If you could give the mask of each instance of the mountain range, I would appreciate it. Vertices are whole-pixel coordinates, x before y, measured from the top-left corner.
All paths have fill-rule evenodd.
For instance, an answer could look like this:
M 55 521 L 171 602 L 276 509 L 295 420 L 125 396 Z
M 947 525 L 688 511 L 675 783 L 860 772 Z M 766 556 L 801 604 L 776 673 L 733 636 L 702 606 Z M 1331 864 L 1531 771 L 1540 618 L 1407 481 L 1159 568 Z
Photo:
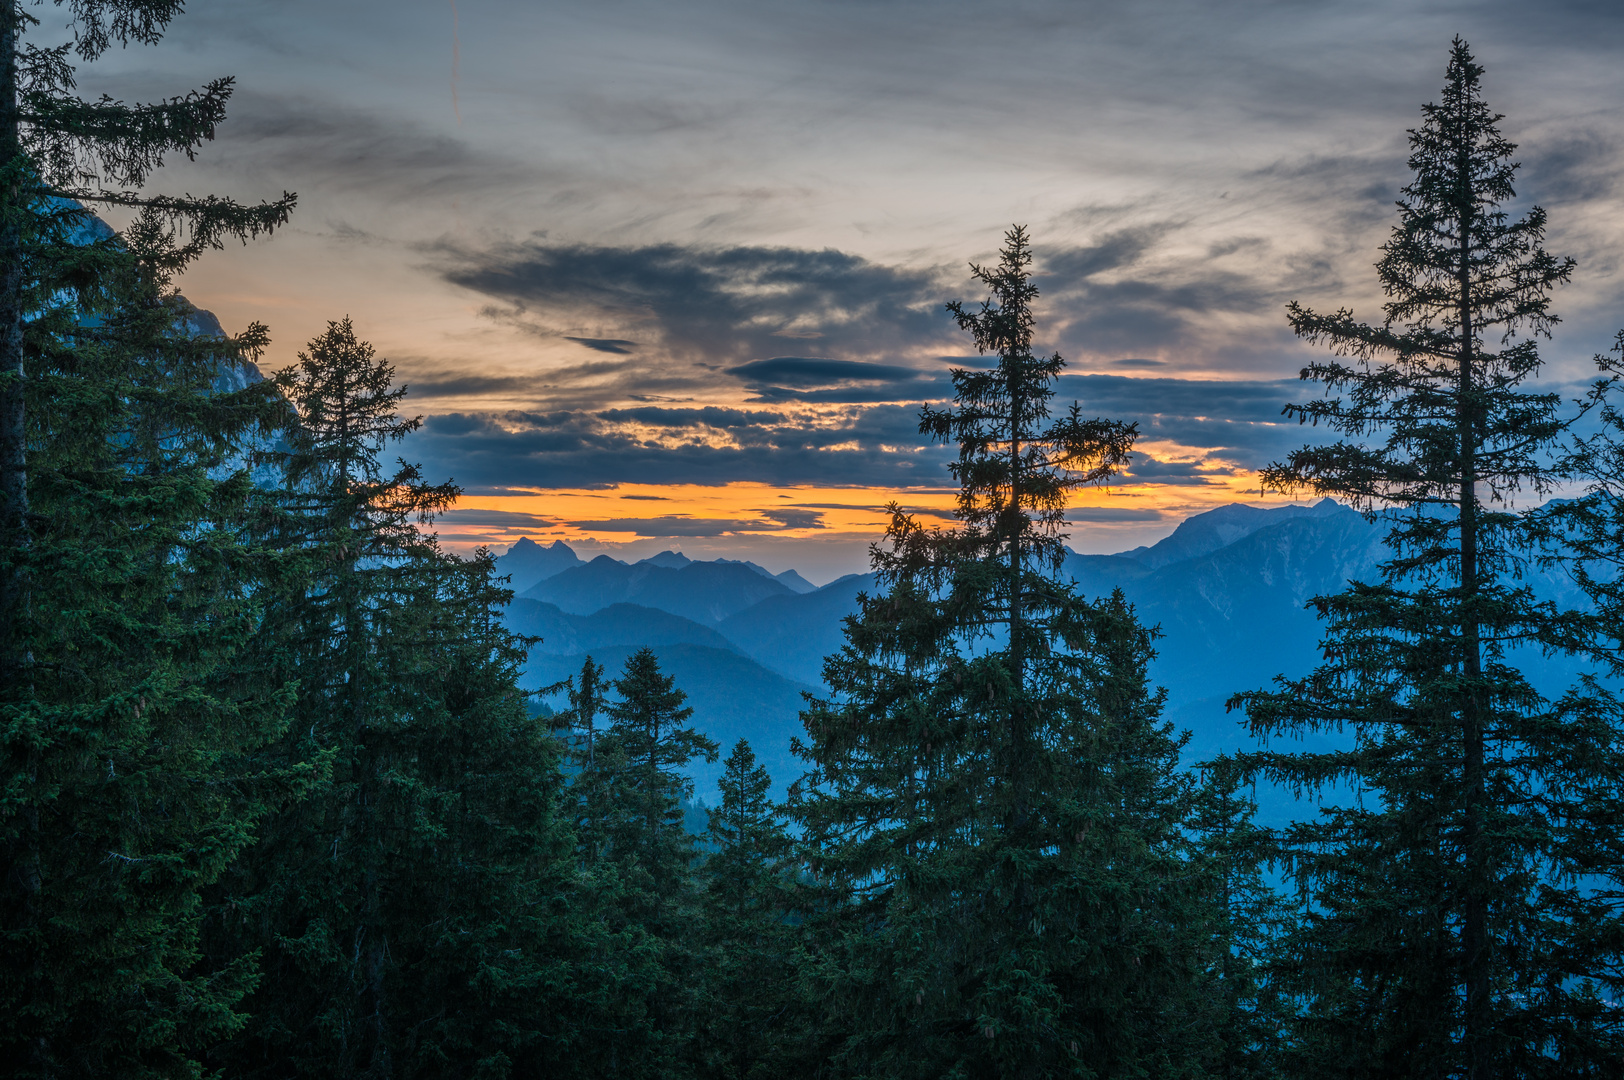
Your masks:
M 815 589 L 791 571 L 776 576 L 751 563 L 693 561 L 671 551 L 629 565 L 605 556 L 583 563 L 560 541 L 547 547 L 522 539 L 496 562 L 518 594 L 506 612 L 514 630 L 544 638 L 528 659 L 526 686 L 543 687 L 575 672 L 589 653 L 613 675 L 630 651 L 649 645 L 690 696 L 697 725 L 725 744 L 746 736 L 773 774 L 778 793 L 802 768 L 788 751 L 790 737 L 800 732 L 801 694 L 822 692 L 822 660 L 843 645 L 842 619 L 856 610 L 858 594 L 874 589 L 873 575 L 851 575 Z M 1160 630 L 1152 677 L 1169 691 L 1165 714 L 1177 728 L 1191 732 L 1187 761 L 1253 744 L 1224 702 L 1237 691 L 1267 686 L 1276 675 L 1306 675 L 1318 659 L 1322 628 L 1306 606 L 1311 597 L 1340 591 L 1348 580 L 1371 580 L 1386 553 L 1385 526 L 1327 498 L 1310 506 L 1255 507 L 1238 503 L 1189 517 L 1158 543 L 1111 555 L 1069 554 L 1063 568 L 1086 597 L 1121 589 L 1143 622 Z M 1540 689 L 1555 690 L 1574 674 L 1569 666 L 1533 655 L 1517 657 Z M 1571 583 L 1557 574 L 1531 569 L 1535 592 L 1569 605 L 1581 602 Z M 694 767 L 700 797 L 710 800 L 719 765 Z

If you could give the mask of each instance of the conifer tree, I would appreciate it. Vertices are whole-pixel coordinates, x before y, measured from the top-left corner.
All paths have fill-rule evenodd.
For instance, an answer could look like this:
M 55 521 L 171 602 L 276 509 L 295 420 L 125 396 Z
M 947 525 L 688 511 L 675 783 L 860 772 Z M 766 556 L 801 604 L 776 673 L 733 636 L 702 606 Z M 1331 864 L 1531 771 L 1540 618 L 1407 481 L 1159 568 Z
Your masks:
M 1485 1078 L 1604 1073 L 1619 1061 L 1619 1019 L 1599 994 L 1620 960 L 1615 913 L 1582 875 L 1613 872 L 1583 825 L 1598 800 L 1615 798 L 1621 730 L 1613 702 L 1592 682 L 1551 703 L 1540 696 L 1514 665 L 1513 647 L 1568 653 L 1583 645 L 1588 618 L 1540 602 L 1517 580 L 1519 565 L 1538 554 L 1530 519 L 1509 506 L 1516 494 L 1541 495 L 1554 481 L 1549 450 L 1563 429 L 1557 396 L 1524 389 L 1541 365 L 1536 342 L 1555 324 L 1549 297 L 1574 266 L 1544 251 L 1545 213 L 1536 207 L 1515 221 L 1503 207 L 1515 196 L 1513 150 L 1482 97 L 1481 68 L 1458 37 L 1452 47 L 1443 93 L 1410 136 L 1410 181 L 1377 271 L 1388 301 L 1380 324 L 1289 306 L 1296 333 L 1351 360 L 1312 363 L 1301 373 L 1336 395 L 1288 410 L 1350 438 L 1298 451 L 1263 474 L 1270 489 L 1340 496 L 1388 522 L 1391 557 L 1377 580 L 1313 602 L 1326 624 L 1325 664 L 1308 678 L 1236 698 L 1259 736 L 1348 730 L 1353 745 L 1329 752 L 1260 751 L 1243 759 L 1253 772 L 1301 791 L 1346 782 L 1358 798 L 1280 832 L 1278 849 L 1304 900 L 1302 920 L 1280 943 L 1278 973 L 1299 1004 L 1293 1044 L 1299 1072 L 1331 1076 L 1422 1075 Z
M 1256 803 L 1241 794 L 1246 772 L 1231 758 L 1221 755 L 1201 766 L 1203 777 L 1190 827 L 1197 843 L 1190 870 L 1203 875 L 1213 890 L 1217 918 L 1212 929 L 1217 979 L 1213 990 L 1221 1010 L 1218 1035 L 1219 1057 L 1207 1067 L 1210 1074 L 1232 1080 L 1268 1080 L 1281 1076 L 1284 1033 L 1291 1004 L 1268 966 L 1276 941 L 1291 922 L 1291 909 L 1265 875 L 1271 848 L 1269 832 L 1255 823 Z
M 302 780 L 252 767 L 248 757 L 285 724 L 288 702 L 281 686 L 242 678 L 241 662 L 258 625 L 255 552 L 241 542 L 252 488 L 232 460 L 234 446 L 285 419 L 283 403 L 262 384 L 222 391 L 218 377 L 246 362 L 263 342 L 262 327 L 236 339 L 196 337 L 187 330 L 194 313 L 169 284 L 176 256 L 162 223 L 143 217 L 122 238 L 95 243 L 89 254 L 67 251 L 66 235 L 35 249 L 25 339 L 35 392 L 27 419 L 31 482 L 28 602 L 11 640 L 27 663 L 0 681 L 6 796 L 0 831 L 5 887 L 0 892 L 0 1059 L 18 1075 L 188 1076 L 196 1073 L 201 1050 L 242 1022 L 235 1006 L 253 978 L 248 959 L 197 974 L 200 893 L 249 841 L 256 816 Z
M 604 669 L 588 655 L 584 659 L 582 668 L 578 675 L 578 682 L 574 679 L 569 680 L 567 686 L 570 709 L 560 718 L 565 726 L 571 730 L 573 739 L 578 739 L 581 767 L 588 771 L 595 765 L 595 745 L 598 713 L 603 705 L 603 694 L 606 687 L 603 679 Z
M 266 682 L 296 682 L 298 722 L 276 752 L 284 759 L 328 762 L 331 780 L 318 794 L 269 818 L 261 841 L 228 877 L 214 907 L 218 956 L 260 951 L 264 975 L 250 1002 L 254 1015 L 246 1033 L 216 1051 L 233 1075 L 389 1076 L 524 1072 L 556 1064 L 559 1047 L 573 1036 L 573 1007 L 557 988 L 570 984 L 573 941 L 565 902 L 573 869 L 573 837 L 559 811 L 558 747 L 540 718 L 531 717 L 516 683 L 524 652 L 496 616 L 512 594 L 497 587 L 488 551 L 467 562 L 447 555 L 417 526 L 456 497 L 452 484 L 427 485 L 414 465 L 385 471 L 382 449 L 418 425 L 397 415 L 405 390 L 346 320 L 331 324 L 277 381 L 298 411 L 283 453 L 271 454 L 287 478 L 283 489 L 264 494 L 258 530 L 277 551 L 260 640 Z
M 226 392 L 218 376 L 233 373 L 265 342 L 260 326 L 237 339 L 189 340 L 192 310 L 172 292 L 171 278 L 203 249 L 270 230 L 287 220 L 293 198 L 251 208 L 214 197 L 151 197 L 137 191 L 171 151 L 192 154 L 221 120 L 231 80 L 151 106 L 75 97 L 73 56 L 92 61 L 114 43 L 154 43 L 181 6 L 176 0 L 70 0 L 72 42 L 44 50 L 23 40 L 36 19 L 16 0 L 0 1 L 0 715 L 8 795 L 0 819 L 0 871 L 5 879 L 4 1033 L 0 1058 L 41 1074 L 185 1075 L 195 1070 L 195 1050 L 232 1029 L 251 966 L 244 962 L 201 982 L 186 974 L 196 949 L 198 893 L 242 847 L 276 780 L 243 774 L 238 758 L 277 730 L 277 686 L 230 684 L 257 617 L 240 586 L 256 563 L 238 541 L 247 482 L 234 471 L 230 448 L 256 426 L 274 425 L 281 411 L 266 387 Z M 123 237 L 104 237 L 82 203 L 97 200 L 137 211 Z
M 646 647 L 631 655 L 613 687 L 617 697 L 604 704 L 610 723 L 598 747 L 610 762 L 606 808 L 599 814 L 609 855 L 627 876 L 639 921 L 657 932 L 678 933 L 677 919 L 685 913 L 681 899 L 689 892 L 696 853 L 691 835 L 683 827 L 682 803 L 693 795 L 693 781 L 678 771 L 696 756 L 715 761 L 718 746 L 696 729 L 682 726 L 694 713 L 672 678 L 661 673 L 655 653 Z
M 708 810 L 707 842 L 711 850 L 703 865 L 705 973 L 701 1012 L 702 1063 L 705 1074 L 730 1080 L 782 1076 L 794 1071 L 796 1008 L 795 932 L 791 924 L 793 844 L 768 797 L 772 779 L 742 738 L 728 755 L 720 782 L 720 806 Z
M 1081 485 L 1106 481 L 1126 460 L 1136 432 L 1133 425 L 1083 418 L 1077 405 L 1051 423 L 1048 403 L 1064 360 L 1034 356 L 1030 247 L 1024 229 L 1015 228 L 994 267 L 971 267 L 992 294 L 977 310 L 948 306 L 995 367 L 952 372 L 958 407 L 923 412 L 921 430 L 958 443 L 959 529 L 930 531 L 894 507 L 887 543 L 872 555 L 881 587 L 847 622 L 847 644 L 824 668 L 831 695 L 804 713 L 810 773 L 793 787 L 791 807 L 804 832 L 809 868 L 828 891 L 828 914 L 818 919 L 818 974 L 842 1075 L 892 1076 L 1188 1073 L 1209 1051 L 1214 1023 L 1199 996 L 1207 907 L 1183 864 L 1191 785 L 1174 769 L 1180 743 L 1158 718 L 1161 698 L 1146 679 L 1152 637 L 1119 594 L 1089 603 L 1059 577 L 1065 497 Z
M 48 49 L 25 41 L 26 30 L 39 22 L 19 0 L 0 0 L 0 559 L 0 681 L 12 681 L 25 662 L 27 647 L 14 628 L 26 605 L 30 525 L 28 487 L 29 407 L 38 407 L 38 389 L 28 377 L 25 323 L 34 311 L 42 281 L 39 273 L 73 260 L 71 246 L 51 241 L 51 233 L 86 222 L 81 203 L 115 205 L 147 213 L 146 221 L 185 225 L 186 242 L 165 253 L 171 272 L 228 238 L 247 239 L 286 223 L 295 202 L 293 195 L 251 207 L 218 197 L 143 195 L 138 191 L 171 152 L 192 156 L 223 119 L 234 80 L 219 78 L 199 91 L 151 104 L 131 104 L 106 98 L 88 102 L 75 95 L 73 55 L 89 63 L 115 44 L 155 44 L 182 6 L 180 0 L 66 0 L 74 40 Z
M 661 673 L 655 652 L 645 647 L 628 657 L 621 675 L 611 683 L 615 697 L 601 699 L 610 724 L 595 741 L 593 765 L 578 772 L 574 783 L 582 789 L 584 858 L 597 895 L 591 899 L 608 948 L 613 941 L 621 968 L 619 1032 L 603 1031 L 583 1053 L 583 1065 L 606 1075 L 665 1075 L 693 1057 L 696 992 L 701 975 L 699 956 L 699 901 L 694 873 L 699 856 L 694 838 L 684 827 L 683 803 L 693 796 L 693 782 L 680 771 L 695 755 L 714 762 L 717 745 L 694 728 L 683 726 L 694 712 L 671 676 Z

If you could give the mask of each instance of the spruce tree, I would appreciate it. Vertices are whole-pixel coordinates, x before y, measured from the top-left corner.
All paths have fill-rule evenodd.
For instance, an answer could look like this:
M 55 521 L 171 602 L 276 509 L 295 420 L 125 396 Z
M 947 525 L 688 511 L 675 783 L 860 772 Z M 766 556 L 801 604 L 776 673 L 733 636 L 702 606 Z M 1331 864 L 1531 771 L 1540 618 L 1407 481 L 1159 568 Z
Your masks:
M 23 40 L 36 19 L 16 0 L 0 1 L 0 708 L 8 795 L 0 815 L 0 871 L 6 879 L 2 1059 L 39 1074 L 185 1075 L 195 1070 L 192 1054 L 241 1020 L 232 1009 L 251 976 L 246 961 L 203 981 L 187 974 L 196 950 L 198 893 L 248 840 L 253 821 L 281 780 L 244 774 L 239 757 L 277 731 L 277 687 L 230 682 L 257 619 L 242 584 L 256 566 L 238 531 L 248 492 L 231 450 L 257 426 L 276 426 L 280 404 L 261 386 L 225 393 L 217 376 L 235 373 L 264 343 L 263 327 L 235 339 L 190 340 L 192 310 L 174 294 L 170 279 L 204 249 L 270 230 L 287 220 L 293 197 L 252 208 L 214 197 L 150 197 L 137 191 L 171 151 L 192 154 L 222 119 L 231 80 L 220 80 L 198 93 L 146 106 L 75 97 L 73 55 L 92 61 L 114 43 L 155 42 L 181 5 L 175 0 L 70 0 L 72 42 L 44 50 Z M 137 212 L 123 237 L 94 238 L 102 228 L 81 205 L 91 200 Z
M 1200 766 L 1203 778 L 1190 826 L 1197 844 L 1190 865 L 1213 892 L 1212 902 L 1217 914 L 1212 930 L 1212 946 L 1217 959 L 1213 991 L 1220 1014 L 1217 1036 L 1219 1057 L 1207 1067 L 1210 1074 L 1232 1080 L 1275 1078 L 1281 1076 L 1284 1033 L 1292 1003 L 1269 967 L 1275 943 L 1291 922 L 1292 910 L 1267 875 L 1271 847 L 1269 831 L 1255 823 L 1256 803 L 1242 794 L 1246 771 L 1231 758 L 1222 755 Z
M 171 272 L 228 238 L 247 239 L 286 223 L 295 202 L 293 195 L 251 207 L 218 197 L 144 195 L 138 191 L 171 152 L 193 156 L 223 120 L 234 81 L 226 76 L 186 95 L 151 104 L 130 104 L 105 97 L 90 102 L 76 96 L 73 57 L 92 62 L 115 43 L 155 44 L 182 7 L 181 0 L 66 0 L 74 40 L 48 49 L 25 41 L 27 28 L 39 24 L 19 0 L 0 0 L 0 559 L 0 682 L 13 682 L 26 664 L 27 647 L 15 625 L 25 612 L 30 562 L 26 556 L 31 530 L 28 493 L 29 409 L 40 407 L 40 387 L 28 376 L 26 323 L 36 310 L 43 272 L 58 267 L 71 247 L 60 242 L 61 227 L 85 224 L 82 204 L 112 205 L 147 213 L 147 220 L 185 227 L 186 241 L 166 254 Z
M 797 1012 L 796 932 L 790 921 L 793 910 L 793 844 L 768 797 L 772 779 L 742 738 L 728 755 L 720 782 L 720 806 L 708 810 L 707 843 L 711 850 L 702 867 L 705 971 L 700 1013 L 703 1074 L 731 1080 L 783 1076 L 795 1070 Z
M 19 1075 L 194 1076 L 202 1050 L 240 1025 L 237 1004 L 253 978 L 247 957 L 204 974 L 196 972 L 201 892 L 251 839 L 254 822 L 270 803 L 301 783 L 299 768 L 266 771 L 251 762 L 253 751 L 279 733 L 289 710 L 283 686 L 244 678 L 241 664 L 258 628 L 257 553 L 242 541 L 253 489 L 234 461 L 235 447 L 286 419 L 284 404 L 264 384 L 222 392 L 218 376 L 246 362 L 264 341 L 261 327 L 237 339 L 195 337 L 188 329 L 195 312 L 170 286 L 175 253 L 163 224 L 145 217 L 119 237 L 73 253 L 62 235 L 36 249 L 25 341 L 33 375 L 28 422 L 31 544 L 25 553 L 30 595 L 11 639 L 25 665 L 0 681 L 7 793 L 0 828 L 5 888 L 0 894 L 0 1059 Z
M 646 647 L 631 655 L 613 686 L 617 698 L 605 702 L 610 725 L 599 742 L 599 752 L 611 763 L 607 777 L 606 805 L 598 815 L 608 853 L 629 880 L 639 921 L 657 932 L 679 933 L 684 898 L 692 888 L 691 873 L 697 853 L 691 836 L 683 827 L 682 803 L 693 796 L 693 782 L 679 771 L 695 756 L 714 762 L 718 746 L 696 729 L 682 726 L 694 713 L 672 678 L 660 672 L 656 654 Z
M 1377 271 L 1388 301 L 1380 324 L 1289 306 L 1296 333 L 1349 359 L 1312 363 L 1301 373 L 1335 395 L 1287 411 L 1349 437 L 1335 444 L 1304 448 L 1263 473 L 1268 488 L 1342 497 L 1386 521 L 1392 555 L 1376 580 L 1312 602 L 1326 623 L 1325 664 L 1307 678 L 1236 698 L 1261 737 L 1347 731 L 1352 745 L 1326 752 L 1259 751 L 1243 759 L 1252 772 L 1302 792 L 1347 783 L 1356 798 L 1280 832 L 1278 852 L 1304 900 L 1302 920 L 1279 944 L 1278 973 L 1298 1001 L 1293 1047 L 1299 1072 L 1330 1076 L 1430 1075 L 1472 1078 L 1595 1074 L 1617 1068 L 1620 1021 L 1598 995 L 1619 960 L 1616 919 L 1583 875 L 1610 871 L 1583 824 L 1599 800 L 1615 799 L 1621 730 L 1612 701 L 1592 682 L 1553 702 L 1539 696 L 1515 664 L 1514 648 L 1561 653 L 1583 646 L 1588 618 L 1538 601 L 1518 579 L 1520 566 L 1539 554 L 1530 518 L 1509 505 L 1517 494 L 1538 497 L 1553 485 L 1550 448 L 1563 429 L 1558 396 L 1525 389 L 1541 365 L 1536 341 L 1555 324 L 1549 297 L 1574 266 L 1544 251 L 1545 213 L 1536 207 L 1515 221 L 1503 207 L 1515 197 L 1513 150 L 1482 97 L 1482 69 L 1457 37 L 1441 95 L 1410 134 L 1410 180 Z
M 824 668 L 831 695 L 804 713 L 810 772 L 792 788 L 792 811 L 803 830 L 809 868 L 827 895 L 814 937 L 821 954 L 814 971 L 832 1033 L 834 1067 L 844 1076 L 1187 1075 L 1210 1051 L 1215 1022 L 1198 993 L 1209 951 L 1203 892 L 1185 866 L 1191 784 L 1175 769 L 1180 742 L 1158 718 L 1162 695 L 1147 683 L 1152 638 L 1120 595 L 1087 602 L 1059 577 L 1065 497 L 1079 486 L 1106 481 L 1126 460 L 1136 432 L 1132 425 L 1083 417 L 1077 405 L 1051 423 L 1048 403 L 1064 360 L 1034 355 L 1030 248 L 1024 229 L 1011 229 L 996 267 L 971 267 L 992 295 L 976 309 L 948 307 L 995 366 L 953 372 L 957 407 L 923 412 L 921 430 L 958 444 L 959 529 L 929 531 L 895 507 L 886 543 L 872 555 L 881 587 L 847 622 L 847 645 Z
M 584 659 L 582 668 L 578 675 L 578 682 L 573 677 L 566 682 L 570 709 L 560 717 L 561 724 L 570 730 L 572 739 L 579 742 L 578 750 L 582 770 L 591 770 L 595 764 L 595 746 L 597 727 L 597 716 L 603 705 L 603 696 L 606 686 L 603 679 L 604 669 L 588 655 Z
M 612 687 L 615 697 L 600 699 L 610 724 L 595 740 L 592 764 L 578 772 L 573 783 L 581 789 L 583 857 L 595 894 L 588 901 L 605 937 L 601 948 L 616 950 L 620 984 L 619 1014 L 610 1014 L 621 1030 L 602 1030 L 583 1047 L 582 1068 L 596 1068 L 601 1075 L 668 1075 L 692 1060 L 697 987 L 702 976 L 699 948 L 699 900 L 694 873 L 699 854 L 694 837 L 684 828 L 684 803 L 693 796 L 693 782 L 680 771 L 695 755 L 714 762 L 717 744 L 686 724 L 694 712 L 670 675 L 662 674 L 654 651 L 644 648 L 631 655 Z
M 466 561 L 447 555 L 418 525 L 452 502 L 454 486 L 425 484 L 415 465 L 384 469 L 382 450 L 418 424 L 397 414 L 405 390 L 346 320 L 331 324 L 277 381 L 297 410 L 284 451 L 268 455 L 286 478 L 282 489 L 262 493 L 256 529 L 276 553 L 267 580 L 259 678 L 297 686 L 297 722 L 270 759 L 325 762 L 331 779 L 317 794 L 268 818 L 259 844 L 235 867 L 216 896 L 214 953 L 222 959 L 258 951 L 263 969 L 246 1032 L 218 1048 L 215 1056 L 233 1075 L 425 1076 L 534 1071 L 554 1064 L 572 1036 L 568 904 L 574 844 L 559 802 L 559 749 L 542 719 L 531 716 L 516 682 L 524 652 L 497 617 L 511 594 L 495 585 L 488 551 Z

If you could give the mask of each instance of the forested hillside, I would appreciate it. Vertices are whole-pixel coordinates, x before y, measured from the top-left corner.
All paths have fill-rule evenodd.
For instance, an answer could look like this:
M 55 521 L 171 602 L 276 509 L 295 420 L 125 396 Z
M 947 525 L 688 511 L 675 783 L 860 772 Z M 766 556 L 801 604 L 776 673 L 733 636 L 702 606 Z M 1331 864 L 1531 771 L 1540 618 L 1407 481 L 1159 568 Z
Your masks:
M 30 45 L 33 16 L 8 0 L 0 24 L 0 586 L 0 1076 L 65 1077 L 1222 1078 L 1617 1076 L 1624 1054 L 1624 713 L 1614 689 L 1624 669 L 1624 330 L 1578 407 L 1535 383 L 1571 263 L 1544 250 L 1545 212 L 1516 200 L 1514 151 L 1482 97 L 1483 70 L 1457 38 L 1440 96 L 1408 134 L 1410 178 L 1377 270 L 1383 319 L 1289 305 L 1290 328 L 1321 355 L 1290 415 L 1332 431 L 1261 473 L 1273 506 L 1230 505 L 1191 516 L 1160 542 L 1108 556 L 1068 549 L 1067 506 L 1126 475 L 1148 437 L 1137 422 L 1053 400 L 1067 360 L 1044 351 L 1033 237 L 1012 226 L 994 262 L 969 267 L 980 297 L 941 306 L 968 357 L 907 422 L 949 454 L 950 524 L 893 501 L 868 572 L 814 587 L 797 572 L 667 551 L 633 563 L 522 539 L 505 552 L 451 550 L 435 532 L 463 490 L 399 454 L 423 426 L 394 367 L 347 317 L 335 317 L 283 369 L 262 373 L 267 327 L 231 334 L 180 295 L 178 275 L 208 250 L 282 229 L 296 202 L 144 194 L 165 155 L 195 155 L 225 119 L 230 79 L 148 105 L 76 97 L 74 63 L 160 37 L 181 7 L 167 0 L 72 3 L 69 45 Z M 601 353 L 637 343 L 585 337 Z

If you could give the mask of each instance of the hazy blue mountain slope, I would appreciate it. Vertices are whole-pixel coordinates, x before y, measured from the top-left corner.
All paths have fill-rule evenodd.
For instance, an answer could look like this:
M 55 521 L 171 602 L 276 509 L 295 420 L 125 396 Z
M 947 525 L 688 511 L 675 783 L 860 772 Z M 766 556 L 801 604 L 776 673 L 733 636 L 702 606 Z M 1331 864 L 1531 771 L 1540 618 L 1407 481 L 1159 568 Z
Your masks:
M 1084 555 L 1068 552 L 1061 571 L 1073 580 L 1083 595 L 1093 597 L 1107 595 L 1113 589 L 1148 576 L 1154 572 L 1142 563 L 1121 555 Z
M 716 628 L 746 654 L 771 669 L 806 684 L 821 687 L 823 658 L 839 649 L 844 642 L 843 619 L 856 611 L 856 594 L 874 589 L 873 574 L 846 576 L 815 591 L 799 595 L 770 597 L 723 620 Z
M 1312 596 L 1340 592 L 1350 579 L 1376 581 L 1387 526 L 1328 500 L 1311 507 L 1227 507 L 1192 518 L 1160 544 L 1119 555 L 1069 556 L 1064 566 L 1085 596 L 1098 597 L 1120 587 L 1143 621 L 1162 630 L 1152 678 L 1169 689 L 1166 717 L 1193 734 L 1187 761 L 1250 744 L 1237 714 L 1226 714 L 1223 703 L 1235 692 L 1267 686 L 1276 675 L 1305 676 L 1318 663 L 1323 627 L 1305 605 Z M 800 770 L 788 755 L 788 738 L 798 732 L 799 688 L 821 686 L 822 660 L 844 644 L 842 619 L 856 609 L 856 594 L 874 589 L 873 575 L 853 575 L 799 596 L 745 563 L 687 563 L 669 568 L 599 559 L 538 584 L 525 600 L 515 601 L 508 617 L 516 629 L 548 638 L 531 659 L 535 686 L 576 670 L 585 651 L 617 666 L 633 648 L 647 644 L 682 664 L 677 683 L 694 695 L 705 728 L 719 739 L 748 736 L 781 781 L 783 769 Z M 1578 665 L 1525 652 L 1510 656 L 1547 695 L 1570 685 Z M 1576 607 L 1582 600 L 1561 571 L 1527 570 L 1536 595 Z M 1271 818 L 1300 813 L 1301 808 L 1281 792 L 1262 793 Z M 1164 562 L 1180 550 L 1194 555 Z M 727 681 L 740 678 L 736 694 Z
M 518 595 L 541 581 L 569 569 L 582 565 L 581 561 L 574 551 L 560 540 L 544 546 L 528 538 L 522 538 L 496 560 L 497 574 L 511 577 L 509 587 Z
M 1232 504 L 1192 516 L 1181 523 L 1173 533 L 1152 545 L 1118 553 L 1117 557 L 1133 560 L 1153 569 L 1196 558 L 1218 551 L 1261 529 L 1298 517 L 1319 518 L 1349 512 L 1346 508 L 1327 498 L 1311 506 L 1288 505 L 1261 508 L 1243 504 Z
M 1163 630 L 1152 678 L 1169 689 L 1169 705 L 1195 734 L 1191 751 L 1197 755 L 1239 744 L 1238 716 L 1225 716 L 1222 703 L 1236 691 L 1267 685 L 1276 674 L 1299 676 L 1313 669 L 1323 629 L 1305 603 L 1313 596 L 1341 591 L 1350 579 L 1374 580 L 1376 564 L 1384 557 L 1383 530 L 1343 507 L 1339 514 L 1290 519 L 1256 531 L 1212 553 L 1163 568 L 1123 586 L 1124 595 L 1137 606 L 1140 619 Z
M 681 566 L 662 566 L 646 561 L 629 566 L 604 555 L 590 562 L 548 578 L 523 593 L 523 597 L 553 604 L 569 614 L 588 614 L 617 603 L 632 603 L 681 615 L 696 622 L 714 625 L 723 619 L 769 597 L 795 595 L 786 585 L 741 563 L 691 562 Z
M 807 687 L 786 678 L 729 649 L 684 643 L 652 645 L 662 668 L 688 696 L 695 711 L 693 724 L 722 745 L 722 759 L 740 737 L 747 738 L 773 777 L 775 797 L 782 797 L 786 785 L 800 775 L 802 767 L 789 751 L 791 737 L 801 732 L 799 713 Z M 637 643 L 593 648 L 574 655 L 531 652 L 522 685 L 532 689 L 552 684 L 578 672 L 588 650 L 610 678 L 618 675 Z M 714 807 L 718 802 L 715 785 L 721 771 L 720 759 L 714 766 L 698 761 L 689 771 L 696 779 L 696 796 Z M 555 708 L 564 702 L 561 697 L 551 700 Z
M 809 582 L 794 569 L 790 569 L 773 576 L 775 580 L 783 584 L 794 592 L 803 594 L 815 591 L 818 587 Z
M 550 604 L 526 599 L 516 599 L 506 610 L 504 618 L 508 626 L 517 633 L 542 637 L 542 642 L 532 648 L 532 654 L 582 654 L 609 647 L 626 646 L 690 644 L 737 652 L 726 638 L 715 630 L 671 613 L 631 604 L 616 604 L 588 615 L 571 615 Z

